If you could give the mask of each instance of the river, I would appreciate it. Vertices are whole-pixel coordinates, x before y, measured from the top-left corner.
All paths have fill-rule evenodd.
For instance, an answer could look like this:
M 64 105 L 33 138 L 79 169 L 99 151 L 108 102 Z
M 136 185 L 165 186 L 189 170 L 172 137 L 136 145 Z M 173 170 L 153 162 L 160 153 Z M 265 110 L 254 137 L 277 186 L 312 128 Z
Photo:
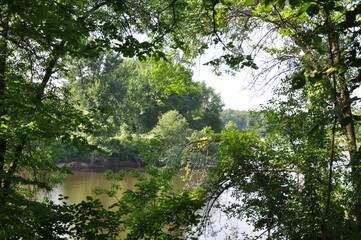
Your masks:
M 91 196 L 100 199 L 102 203 L 106 206 L 113 204 L 115 200 L 104 195 L 97 196 L 93 193 L 93 189 L 97 187 L 108 189 L 110 188 L 111 183 L 103 177 L 104 172 L 89 172 L 73 171 L 74 175 L 69 175 L 62 184 L 55 187 L 47 196 L 56 203 L 61 203 L 58 199 L 59 195 L 69 196 L 68 203 L 78 203 L 86 199 L 86 196 Z M 228 217 L 218 209 L 214 209 L 211 213 L 212 219 L 214 223 L 212 227 L 207 228 L 199 239 L 202 240 L 212 240 L 235 239 L 244 239 L 240 236 L 229 238 L 234 229 L 240 232 L 245 232 L 248 234 L 252 234 L 252 227 L 245 222 L 232 218 Z M 137 180 L 131 176 L 126 176 L 120 184 L 123 190 L 129 189 L 133 190 Z M 180 189 L 184 187 L 185 183 L 182 179 L 180 174 L 173 179 L 172 184 L 175 189 Z M 236 200 L 226 193 L 221 196 L 220 201 L 230 203 L 236 201 Z M 213 233 L 217 231 L 217 235 Z M 257 233 L 253 234 L 257 236 Z

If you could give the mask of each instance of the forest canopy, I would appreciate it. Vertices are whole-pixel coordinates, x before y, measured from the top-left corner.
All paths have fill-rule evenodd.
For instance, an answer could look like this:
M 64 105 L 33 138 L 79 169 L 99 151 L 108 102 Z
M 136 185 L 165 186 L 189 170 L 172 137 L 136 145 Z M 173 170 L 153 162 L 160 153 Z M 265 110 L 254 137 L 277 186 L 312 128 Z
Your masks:
M 0 214 L 2 224 L 0 239 L 62 239 L 67 235 L 79 239 L 99 239 L 116 238 L 119 232 L 129 232 L 128 239 L 170 239 L 191 238 L 192 226 L 204 223 L 196 211 L 206 206 L 207 213 L 220 195 L 230 190 L 238 201 L 230 206 L 221 206 L 225 213 L 247 221 L 267 239 L 359 239 L 361 230 L 361 174 L 359 97 L 355 94 L 361 83 L 360 35 L 361 5 L 360 1 L 278 0 L 198 0 L 149 1 L 105 0 L 59 0 L 49 1 L 5 0 L 0 2 Z M 71 147 L 78 150 L 111 155 L 125 145 L 148 162 L 148 177 L 135 173 L 140 182 L 136 191 L 128 191 L 113 207 L 115 211 L 104 208 L 99 201 L 91 199 L 75 205 L 36 201 L 32 199 L 35 189 L 48 189 L 60 179 L 58 174 L 68 170 L 58 168 L 54 160 L 55 149 Z M 198 57 L 214 48 L 223 51 L 208 62 L 216 73 L 232 74 L 247 68 L 253 73 L 252 83 L 267 85 L 278 80 L 274 99 L 252 115 L 252 128 L 237 129 L 239 116 L 228 109 L 221 114 L 223 105 L 218 94 L 203 83 L 193 83 L 189 65 Z M 190 171 L 200 169 L 201 165 L 209 174 L 197 191 L 185 190 L 179 194 L 172 191 L 169 181 L 181 166 Z M 108 175 L 109 180 L 121 180 L 123 175 Z M 221 118 L 235 122 L 222 125 Z M 139 206 L 140 211 L 134 211 L 133 206 Z M 115 197 L 111 190 L 108 195 Z

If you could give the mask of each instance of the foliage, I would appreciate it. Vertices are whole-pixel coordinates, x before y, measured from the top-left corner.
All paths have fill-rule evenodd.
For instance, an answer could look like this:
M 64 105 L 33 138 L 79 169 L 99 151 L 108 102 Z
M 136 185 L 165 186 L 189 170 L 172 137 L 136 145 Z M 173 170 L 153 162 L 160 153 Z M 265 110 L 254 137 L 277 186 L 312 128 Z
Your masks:
M 56 169 L 47 158 L 36 156 L 37 151 L 33 149 L 34 145 L 59 139 L 67 143 L 71 143 L 80 148 L 97 148 L 88 144 L 82 132 L 93 134 L 100 130 L 99 125 L 86 113 L 79 111 L 67 102 L 67 92 L 58 89 L 59 83 L 59 71 L 64 69 L 64 60 L 70 57 L 96 57 L 106 48 L 114 48 L 125 56 L 142 56 L 157 52 L 157 43 L 141 42 L 134 38 L 130 30 L 138 30 L 145 33 L 144 23 L 148 23 L 150 15 L 141 14 L 148 10 L 146 6 L 116 1 L 99 2 L 95 1 L 21 1 L 1 1 L 0 34 L 0 109 L 1 121 L 0 154 L 0 183 L 1 191 L 8 191 L 12 184 L 11 177 L 20 173 L 25 169 L 38 170 L 51 173 Z M 170 26 L 164 22 L 163 28 Z M 127 26 L 123 25 L 124 20 L 128 22 Z
M 146 162 L 151 164 L 162 165 L 167 164 L 165 165 L 177 166 L 181 164 L 182 158 L 182 152 L 186 143 L 186 138 L 190 133 L 189 125 L 187 121 L 181 114 L 174 110 L 172 110 L 160 116 L 159 120 L 156 126 L 152 129 L 151 134 L 148 139 L 142 140 L 142 144 L 137 146 L 144 146 L 139 148 L 140 150 L 140 155 L 145 158 Z
M 116 222 L 121 224 L 119 230 L 127 234 L 125 239 L 184 239 L 186 233 L 191 233 L 191 227 L 195 225 L 199 222 L 200 216 L 195 212 L 204 205 L 204 201 L 198 198 L 196 194 L 192 192 L 183 190 L 182 192 L 178 193 L 172 189 L 170 182 L 171 178 L 179 171 L 174 168 L 165 168 L 161 170 L 150 166 L 146 170 L 147 175 L 137 172 L 130 173 L 140 181 L 135 185 L 136 191 L 127 190 L 123 193 L 121 198 L 113 205 L 110 208 L 114 211 L 118 218 Z M 116 182 L 121 181 L 126 173 L 122 172 L 118 174 L 108 172 L 106 175 L 108 180 L 114 181 L 111 191 L 98 189 L 97 193 L 106 193 L 110 196 L 114 197 L 116 192 L 120 190 Z
M 195 192 L 184 190 L 180 191 L 173 190 L 169 180 L 179 171 L 174 168 L 157 169 L 150 166 L 145 173 L 135 172 L 129 173 L 123 172 L 117 173 L 107 172 L 106 176 L 108 180 L 113 182 L 112 189 L 96 189 L 97 194 L 106 194 L 114 198 L 120 190 L 118 183 L 127 174 L 131 174 L 139 180 L 135 186 L 135 190 L 127 190 L 123 192 L 121 198 L 117 199 L 116 203 L 108 208 L 104 207 L 99 200 L 89 197 L 84 201 L 77 204 L 66 204 L 66 197 L 59 197 L 63 202 L 59 205 L 49 202 L 28 201 L 14 191 L 10 201 L 0 207 L 2 226 L 0 230 L 0 238 L 5 239 L 66 239 L 70 238 L 76 239 L 185 239 L 185 235 L 191 236 L 191 229 L 200 221 L 200 215 L 196 212 L 205 204 Z
M 161 116 L 156 126 L 151 131 L 154 136 L 160 143 L 163 147 L 168 147 L 179 144 L 184 143 L 184 142 L 189 131 L 187 122 L 185 118 L 180 114 L 174 110 L 166 113 Z
M 267 222 L 276 227 L 268 234 L 274 238 L 296 238 L 349 239 L 357 239 L 353 232 L 360 232 L 361 221 L 360 202 L 361 182 L 360 167 L 361 161 L 355 131 L 356 122 L 359 118 L 355 114 L 354 106 L 360 99 L 351 96 L 360 84 L 360 44 L 359 33 L 361 5 L 358 1 L 249 1 L 216 1 L 188 2 L 191 7 L 188 17 L 184 18 L 183 24 L 192 28 L 184 28 L 175 34 L 182 38 L 186 57 L 204 53 L 210 46 L 215 45 L 224 50 L 224 54 L 208 62 L 218 70 L 222 64 L 227 64 L 231 73 L 246 67 L 261 70 L 255 75 L 257 80 L 265 79 L 264 85 L 278 78 L 280 84 L 279 99 L 273 101 L 271 108 L 264 112 L 265 116 L 264 122 L 267 126 L 263 137 L 275 146 L 269 147 L 281 157 L 286 150 L 290 156 L 281 161 L 281 166 L 291 169 L 302 175 L 301 184 L 293 186 L 294 182 L 293 175 L 274 179 L 280 183 L 270 188 L 283 192 L 284 188 L 295 189 L 299 205 L 287 214 L 287 203 L 282 216 L 271 209 L 273 203 L 268 206 L 277 217 L 275 222 Z M 254 203 L 272 201 L 273 197 L 264 189 L 254 193 Z M 291 221 L 279 224 L 289 216 L 293 216 L 297 219 L 310 223 L 307 228 Z M 266 216 L 266 211 L 264 207 L 252 210 L 252 214 Z M 301 209 L 306 216 L 298 218 L 297 209 Z M 244 162 L 238 162 L 232 168 L 243 167 Z M 233 144 L 229 144 L 228 150 L 236 149 Z M 345 232 L 339 232 L 339 226 L 344 226 Z M 341 156 L 342 150 L 349 153 L 345 156 Z M 243 149 L 238 149 L 249 154 L 254 154 Z M 264 219 L 262 226 L 267 229 Z M 285 197 L 293 195 L 287 192 Z M 253 161 L 245 158 L 245 162 Z M 232 157 L 233 152 L 227 152 Z M 297 191 L 303 194 L 297 196 Z M 309 206 L 314 206 L 309 212 Z M 257 220 L 254 226 L 259 226 Z M 222 158 L 228 159 L 226 155 Z
M 219 96 L 213 89 L 208 87 L 203 83 L 196 83 L 191 81 L 191 71 L 179 64 L 168 61 L 158 61 L 151 59 L 142 62 L 135 60 L 126 60 L 121 58 L 114 53 L 107 53 L 100 59 L 91 59 L 72 61 L 71 71 L 65 75 L 69 82 L 66 86 L 71 95 L 71 102 L 81 111 L 87 112 L 104 113 L 93 117 L 107 127 L 100 131 L 99 136 L 90 136 L 86 139 L 91 143 L 100 147 L 112 155 L 108 158 L 116 158 L 124 149 L 137 155 L 139 150 L 135 143 L 140 137 L 149 132 L 156 126 L 159 117 L 167 112 L 176 110 L 186 118 L 190 128 L 201 129 L 206 126 L 210 126 L 217 131 L 221 129 L 220 115 L 223 105 Z M 170 142 L 166 144 L 168 149 L 174 143 Z M 77 153 L 70 158 L 75 158 Z M 136 134 L 144 134 L 139 136 Z
M 113 133 L 118 131 L 121 125 L 130 126 L 132 131 L 142 133 L 150 131 L 156 124 L 160 115 L 171 110 L 177 110 L 187 119 L 191 128 L 200 129 L 207 125 L 220 129 L 220 124 L 218 118 L 223 105 L 218 95 L 203 83 L 192 83 L 192 74 L 190 70 L 177 63 L 169 61 L 156 61 L 152 59 L 142 62 L 134 60 L 126 60 L 109 52 L 100 59 L 86 60 L 80 60 L 72 63 L 73 67 L 71 72 L 65 76 L 70 82 L 66 85 L 73 96 L 73 102 L 83 110 L 94 109 L 108 109 L 108 113 L 103 116 L 102 122 L 112 127 Z M 215 119 L 211 119 L 211 114 L 215 114 Z
M 227 125 L 229 121 L 231 121 L 235 123 L 239 131 L 249 131 L 251 128 L 251 124 L 253 120 L 254 120 L 250 112 L 244 111 L 234 110 L 230 109 L 226 109 L 221 112 L 221 119 L 223 123 L 223 127 Z
M 235 200 L 222 206 L 223 211 L 232 216 L 245 220 L 253 226 L 255 231 L 261 232 L 269 238 L 274 239 L 322 239 L 323 231 L 321 221 L 324 217 L 326 207 L 329 203 L 329 215 L 331 216 L 327 226 L 330 235 L 334 236 L 338 239 L 355 239 L 359 238 L 356 224 L 346 214 L 352 206 L 347 203 L 348 193 L 345 189 L 348 185 L 348 174 L 344 175 L 343 171 L 345 159 L 339 148 L 335 158 L 335 165 L 332 180 L 332 196 L 329 202 L 327 197 L 329 193 L 328 174 L 327 166 L 328 164 L 329 152 L 325 150 L 323 145 L 327 143 L 327 137 L 322 139 L 303 135 L 303 128 L 293 130 L 273 129 L 265 135 L 261 136 L 254 133 L 240 132 L 235 128 L 231 127 L 223 130 L 220 134 L 210 134 L 201 146 L 195 141 L 195 147 L 203 151 L 204 146 L 212 146 L 215 150 L 214 157 L 217 161 L 217 168 L 211 168 L 208 179 L 204 185 L 207 198 L 211 202 L 208 207 L 212 207 L 216 199 L 225 192 L 230 191 Z M 304 118 L 304 113 L 300 112 L 296 115 L 284 115 L 270 108 L 267 117 L 269 123 L 291 124 L 299 118 Z M 302 126 L 306 128 L 313 126 L 305 122 Z M 293 138 L 293 144 L 290 143 L 289 138 Z M 300 127 L 299 123 L 294 127 Z
M 114 49 L 124 57 L 143 57 L 152 55 L 157 59 L 165 56 L 160 52 L 162 36 L 173 26 L 172 8 L 168 8 L 169 3 L 155 3 L 144 4 L 139 1 L 119 1 L 115 0 L 105 1 L 88 0 L 64 1 L 42 1 L 6 0 L 0 2 L 0 158 L 0 174 L 1 238 L 10 239 L 45 239 L 60 238 L 68 232 L 61 228 L 73 221 L 66 213 L 66 207 L 50 205 L 29 201 L 28 189 L 35 187 L 48 189 L 48 186 L 54 183 L 49 175 L 61 171 L 55 166 L 47 147 L 56 140 L 74 146 L 81 150 L 97 150 L 97 146 L 88 143 L 87 136 L 105 133 L 104 122 L 100 121 L 106 110 L 90 109 L 83 111 L 69 102 L 69 92 L 61 88 L 61 75 L 70 68 L 65 62 L 75 58 L 98 58 L 104 50 Z M 80 224 L 93 218 L 94 209 L 101 208 L 95 201 L 92 206 L 80 206 L 88 216 L 80 214 L 79 224 L 84 227 L 84 237 L 94 238 L 93 231 Z M 152 39 L 142 42 L 136 39 L 135 34 L 153 33 Z M 153 10 L 159 8 L 166 17 L 160 18 L 158 11 Z M 108 89 L 114 87 L 110 84 Z
M 207 184 L 208 196 L 214 201 L 224 190 L 232 188 L 236 197 L 243 201 L 226 209 L 229 213 L 248 218 L 257 229 L 265 229 L 269 239 L 358 239 L 361 227 L 361 162 L 355 130 L 357 118 L 353 105 L 360 99 L 352 97 L 352 92 L 360 86 L 360 22 L 361 4 L 357 1 L 280 0 L 254 1 L 211 0 L 195 1 L 98 1 L 88 0 L 43 1 L 5 0 L 0 3 L 0 191 L 1 222 L 7 227 L 0 237 L 50 238 L 58 234 L 74 234 L 61 228 L 66 223 L 72 223 L 80 237 L 91 238 L 113 237 L 114 229 L 101 234 L 104 229 L 115 227 L 116 214 L 105 209 L 96 201 L 75 206 L 74 219 L 64 209 L 29 201 L 24 186 L 47 187 L 50 173 L 57 172 L 46 145 L 59 140 L 83 150 L 96 150 L 104 139 L 110 140 L 105 145 L 119 148 L 109 136 L 114 136 L 120 126 L 144 133 L 153 128 L 160 115 L 171 110 L 177 110 L 195 130 L 211 124 L 215 131 L 220 131 L 219 113 L 222 105 L 214 91 L 199 84 L 190 84 L 191 72 L 179 64 L 168 63 L 150 64 L 139 73 L 133 74 L 140 63 L 101 54 L 106 50 L 116 50 L 122 57 L 153 56 L 156 61 L 166 57 L 161 51 L 164 41 L 182 51 L 182 56 L 186 58 L 202 54 L 212 45 L 220 46 L 225 53 L 209 62 L 218 72 L 222 63 L 227 64 L 231 73 L 245 67 L 256 69 L 261 66 L 261 76 L 267 76 L 278 65 L 281 86 L 279 94 L 285 96 L 285 100 L 272 101 L 271 108 L 264 109 L 262 118 L 267 126 L 260 137 L 253 133 L 240 133 L 233 127 L 228 127 L 219 134 L 204 130 L 193 135 L 202 153 L 211 145 L 218 167 L 214 169 Z M 125 228 L 130 230 L 129 239 L 156 236 L 170 238 L 174 235 L 162 232 L 166 222 L 171 225 L 175 237 L 180 237 L 184 226 L 196 223 L 194 216 L 180 211 L 193 212 L 202 205 L 188 193 L 181 197 L 166 193 L 167 185 L 162 185 L 169 177 L 154 180 L 141 179 L 138 192 L 127 192 L 118 205 L 121 215 L 128 219 Z M 69 69 L 75 88 L 66 91 L 58 88 L 60 78 Z M 141 42 L 135 38 L 135 33 L 149 36 L 149 42 Z M 116 114 L 107 116 L 110 107 L 120 104 L 122 108 L 115 109 Z M 42 220 L 34 209 L 45 205 Z M 133 76 L 125 85 L 115 79 Z M 84 62 L 78 75 L 72 71 Z M 116 126 L 113 133 L 108 130 L 108 125 Z M 69 93 L 75 94 L 77 98 L 69 99 Z M 166 218 L 155 218 L 155 212 Z M 80 106 L 73 105 L 79 97 Z M 96 220 L 94 213 L 102 217 Z

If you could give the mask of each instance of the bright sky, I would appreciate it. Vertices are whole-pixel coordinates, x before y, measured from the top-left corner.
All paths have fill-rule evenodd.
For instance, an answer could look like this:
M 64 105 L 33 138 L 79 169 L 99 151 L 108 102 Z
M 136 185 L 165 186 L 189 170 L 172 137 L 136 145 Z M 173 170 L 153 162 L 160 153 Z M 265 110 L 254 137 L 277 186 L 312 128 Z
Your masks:
M 261 104 L 266 104 L 267 100 L 271 99 L 273 85 L 267 88 L 262 86 L 250 86 L 250 82 L 254 82 L 250 72 L 250 68 L 244 67 L 236 76 L 232 76 L 225 74 L 219 77 L 212 72 L 213 67 L 204 65 L 204 63 L 208 62 L 213 59 L 218 57 L 223 54 L 223 50 L 220 50 L 220 46 L 213 46 L 206 54 L 201 56 L 197 59 L 193 68 L 193 80 L 198 81 L 204 81 L 207 86 L 214 88 L 216 93 L 219 93 L 224 104 L 225 104 L 224 109 L 245 110 L 249 110 L 259 108 Z
M 206 85 L 215 89 L 215 92 L 220 94 L 223 101 L 225 105 L 224 109 L 244 110 L 248 110 L 258 108 L 261 104 L 265 104 L 267 100 L 271 98 L 271 88 L 265 89 L 267 88 L 258 89 L 248 87 L 250 81 L 252 80 L 248 74 L 246 74 L 247 68 L 242 72 L 236 76 L 222 75 L 224 76 L 216 76 L 212 71 L 210 67 L 202 66 L 195 69 L 193 77 L 195 81 L 205 81 Z
M 250 81 L 252 80 L 250 76 L 246 73 L 247 69 L 242 72 L 236 76 L 231 76 L 227 75 L 221 76 L 216 76 L 212 71 L 210 67 L 202 66 L 195 70 L 193 77 L 195 81 L 204 81 L 210 87 L 214 88 L 216 93 L 220 93 L 221 98 L 225 105 L 224 109 L 245 110 L 249 110 L 259 108 L 259 105 L 266 104 L 267 100 L 271 99 L 272 95 L 272 86 L 268 88 L 262 87 L 264 88 L 258 87 L 257 89 L 248 87 Z M 361 98 L 361 87 L 357 88 L 352 95 L 352 96 Z M 361 108 L 361 103 L 358 103 L 354 108 Z

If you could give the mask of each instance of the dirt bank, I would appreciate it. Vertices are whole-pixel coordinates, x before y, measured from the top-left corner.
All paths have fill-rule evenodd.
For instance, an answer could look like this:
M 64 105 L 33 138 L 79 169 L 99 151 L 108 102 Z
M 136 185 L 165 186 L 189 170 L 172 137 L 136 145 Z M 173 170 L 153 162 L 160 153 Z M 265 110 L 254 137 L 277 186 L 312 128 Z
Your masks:
M 71 169 L 69 170 L 80 171 L 96 171 L 113 170 L 117 171 L 118 170 L 125 170 L 140 169 L 144 168 L 144 164 L 140 165 L 139 163 L 131 161 L 108 162 L 98 162 L 94 163 L 73 161 L 73 162 L 62 163 L 58 163 L 57 166 L 61 168 L 64 167 Z

